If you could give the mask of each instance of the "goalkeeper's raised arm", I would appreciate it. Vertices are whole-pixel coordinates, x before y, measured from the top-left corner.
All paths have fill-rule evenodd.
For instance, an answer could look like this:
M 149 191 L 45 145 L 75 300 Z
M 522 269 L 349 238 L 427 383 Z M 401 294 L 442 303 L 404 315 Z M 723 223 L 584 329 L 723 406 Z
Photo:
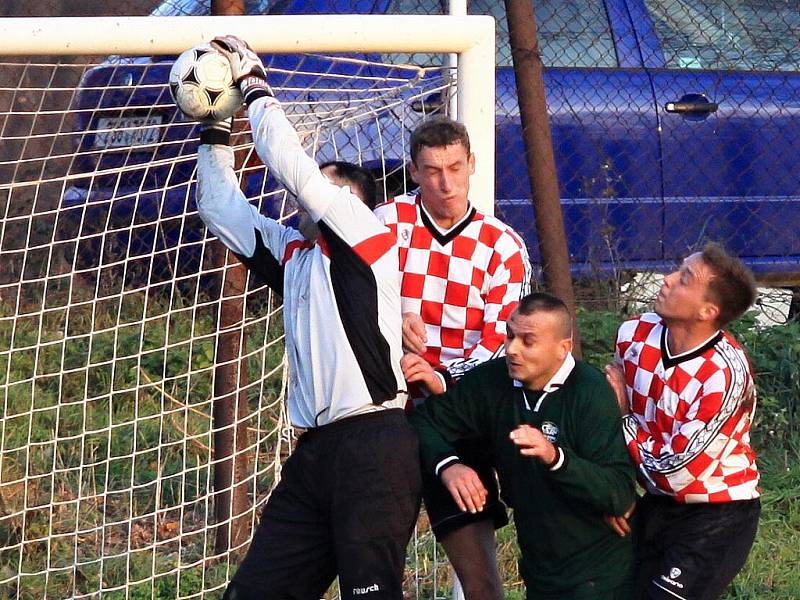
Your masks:
M 357 165 L 337 162 L 321 170 L 303 150 L 298 137 L 267 84 L 260 60 L 241 40 L 227 35 L 213 43 L 227 57 L 246 103 L 257 153 L 274 175 L 296 196 L 306 216 L 300 220 L 303 235 L 257 213 L 239 190 L 228 145 L 229 128 L 217 123 L 203 128 L 198 159 L 198 206 L 201 217 L 223 242 L 241 254 L 250 268 L 269 268 L 283 286 L 285 344 L 290 373 L 287 406 L 292 425 L 307 430 L 282 468 L 282 477 L 266 505 L 251 545 L 223 599 L 321 598 L 337 574 L 343 600 L 374 592 L 374 597 L 401 600 L 405 550 L 419 507 L 420 472 L 417 439 L 402 410 L 407 398 L 400 362 L 402 355 L 398 249 L 395 235 L 374 216 L 368 204 L 374 204 L 374 177 Z
M 257 55 L 241 40 L 233 36 L 216 37 L 211 44 L 229 59 L 234 79 L 240 84 L 247 110 L 257 153 L 273 174 L 298 200 L 300 205 L 314 223 L 323 223 L 335 235 L 352 247 L 376 235 L 386 233 L 387 245 L 389 240 L 388 229 L 377 221 L 370 210 L 375 206 L 374 192 L 370 198 L 367 190 L 359 189 L 346 174 L 337 172 L 336 168 L 326 169 L 324 176 L 317 164 L 303 149 L 298 136 L 266 81 L 266 72 Z M 219 136 L 208 127 L 209 133 L 201 136 L 201 142 L 212 142 Z

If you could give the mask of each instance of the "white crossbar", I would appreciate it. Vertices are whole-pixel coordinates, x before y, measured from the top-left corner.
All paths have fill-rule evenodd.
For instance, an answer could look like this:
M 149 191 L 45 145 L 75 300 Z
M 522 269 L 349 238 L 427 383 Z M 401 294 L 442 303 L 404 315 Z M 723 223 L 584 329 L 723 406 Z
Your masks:
M 471 184 L 471 199 L 482 211 L 493 212 L 494 196 L 495 100 L 495 30 L 493 17 L 484 16 L 377 15 L 294 15 L 290 16 L 206 17 L 98 17 L 8 18 L 0 19 L 0 55 L 147 55 L 174 54 L 223 34 L 234 34 L 246 39 L 257 51 L 274 53 L 329 52 L 437 52 L 458 54 L 458 117 L 468 128 L 476 158 L 476 171 Z

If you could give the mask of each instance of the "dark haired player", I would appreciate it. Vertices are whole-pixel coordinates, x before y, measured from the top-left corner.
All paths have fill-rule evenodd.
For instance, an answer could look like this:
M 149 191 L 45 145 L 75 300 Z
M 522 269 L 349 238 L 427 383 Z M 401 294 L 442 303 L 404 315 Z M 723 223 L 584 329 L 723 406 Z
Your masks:
M 749 437 L 755 404 L 755 389 L 748 357 L 737 341 L 722 329 L 748 309 L 756 297 L 753 275 L 741 262 L 714 243 L 685 259 L 679 270 L 667 275 L 655 302 L 655 313 L 647 313 L 623 323 L 617 335 L 615 365 L 607 368 L 607 375 L 617 393 L 628 450 L 638 469 L 638 479 L 647 492 L 636 504 L 638 570 L 637 599 L 708 600 L 718 598 L 744 564 L 755 537 L 760 510 L 759 475 Z M 630 531 L 626 518 L 611 519 L 621 535 Z
M 634 470 L 626 452 L 615 397 L 600 371 L 572 358 L 571 314 L 561 300 L 549 294 L 535 293 L 523 298 L 506 323 L 505 358 L 492 359 L 472 369 L 445 394 L 428 399 L 412 413 L 411 420 L 420 435 L 424 469 L 440 477 L 449 491 L 470 511 L 484 501 L 476 471 L 462 462 L 456 442 L 469 439 L 489 448 L 500 479 L 503 498 L 512 506 L 521 555 L 519 565 L 529 599 L 566 600 L 630 600 L 634 548 L 630 537 L 618 537 L 605 523 L 604 514 L 623 515 L 634 498 Z
M 326 166 L 327 178 L 301 147 L 299 139 L 267 85 L 265 71 L 258 57 L 239 39 L 227 35 L 212 42 L 227 56 L 245 98 L 256 150 L 263 161 L 297 198 L 302 208 L 301 233 L 260 215 L 244 198 L 235 175 L 227 128 L 220 123 L 202 130 L 198 161 L 198 208 L 208 228 L 250 268 L 259 271 L 283 295 L 286 348 L 290 370 L 288 410 L 292 425 L 306 430 L 282 468 L 280 482 L 270 495 L 249 550 L 223 597 L 227 600 L 320 599 L 338 574 L 342 598 L 401 600 L 405 550 L 418 514 L 420 481 L 417 437 L 402 412 L 407 396 L 401 369 L 401 313 L 395 235 L 373 216 L 374 181 L 357 166 L 340 163 Z
M 403 373 L 412 385 L 412 400 L 417 404 L 425 395 L 443 392 L 474 366 L 502 354 L 507 320 L 520 298 L 529 290 L 530 267 L 525 246 L 514 230 L 495 217 L 478 212 L 469 199 L 469 185 L 475 162 L 465 125 L 441 116 L 428 119 L 415 128 L 410 140 L 410 174 L 420 189 L 378 206 L 375 214 L 397 234 L 402 282 L 403 338 L 407 353 L 403 358 Z M 432 527 L 455 569 L 468 600 L 494 600 L 503 598 L 502 582 L 496 565 L 494 529 L 507 523 L 505 508 L 500 500 L 491 461 L 486 449 L 468 442 L 458 448 L 463 459 L 478 471 L 486 500 L 472 511 L 463 511 L 432 473 L 424 478 L 424 500 Z

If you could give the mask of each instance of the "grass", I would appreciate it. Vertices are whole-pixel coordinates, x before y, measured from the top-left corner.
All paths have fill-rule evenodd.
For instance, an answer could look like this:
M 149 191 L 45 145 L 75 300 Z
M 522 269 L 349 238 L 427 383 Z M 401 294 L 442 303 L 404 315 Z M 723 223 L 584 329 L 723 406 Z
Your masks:
M 29 599 L 89 596 L 103 589 L 102 598 L 217 598 L 241 556 L 241 550 L 215 551 L 212 455 L 212 400 L 217 309 L 214 289 L 196 282 L 193 294 L 120 289 L 99 299 L 78 280 L 68 290 L 23 284 L 15 298 L 0 303 L 0 597 Z M 800 596 L 800 440 L 795 413 L 800 390 L 800 325 L 793 323 L 763 331 L 747 318 L 737 325 L 737 334 L 751 351 L 760 394 L 754 437 L 763 479 L 763 514 L 756 542 L 747 565 L 726 594 L 727 599 L 782 599 Z M 279 430 L 282 357 L 280 315 L 262 294 L 251 294 L 244 308 L 248 321 L 242 332 L 249 381 L 246 391 L 252 460 L 248 489 L 250 500 L 263 497 L 274 479 L 273 457 L 276 447 L 286 449 L 285 432 Z M 437 550 L 423 516 L 418 529 L 419 541 L 410 549 L 407 589 L 419 598 L 446 597 L 451 586 L 449 571 L 433 558 Z M 580 314 L 585 360 L 600 367 L 608 362 L 619 315 L 584 311 Z M 513 525 L 498 532 L 498 557 L 509 598 L 525 597 L 516 566 L 517 552 Z
M 784 599 L 800 597 L 800 525 L 800 440 L 800 436 L 795 434 L 783 443 L 770 442 L 761 449 L 758 462 L 762 477 L 762 512 L 756 541 L 744 569 L 730 587 L 724 598 L 741 600 Z
M 20 289 L 18 317 L 0 318 L 0 385 L 3 393 L 0 420 L 0 598 L 64 598 L 91 594 L 102 588 L 108 598 L 203 597 L 205 590 L 223 587 L 239 554 L 216 553 L 214 532 L 206 527 L 213 518 L 212 417 L 216 305 L 201 296 L 197 304 L 189 304 L 180 296 L 134 292 L 53 309 L 36 306 L 36 289 Z M 243 329 L 246 366 L 256 384 L 246 387 L 252 448 L 260 471 L 249 478 L 249 495 L 264 495 L 274 479 L 271 457 L 279 435 L 275 405 L 281 393 L 282 327 L 267 328 L 266 315 L 282 319 L 261 295 L 247 304 L 250 319 Z M 4 305 L 0 315 L 11 315 L 11 307 Z

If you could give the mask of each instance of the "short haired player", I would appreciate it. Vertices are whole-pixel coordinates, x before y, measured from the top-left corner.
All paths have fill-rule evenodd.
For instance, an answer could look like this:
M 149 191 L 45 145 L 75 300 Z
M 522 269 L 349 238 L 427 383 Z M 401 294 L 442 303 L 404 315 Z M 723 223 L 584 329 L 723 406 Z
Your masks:
M 491 449 L 504 497 L 514 509 L 517 539 L 521 553 L 519 564 L 528 599 L 569 600 L 629 600 L 632 586 L 633 546 L 630 537 L 619 537 L 605 524 L 604 514 L 623 515 L 634 498 L 634 469 L 626 452 L 615 395 L 599 371 L 572 357 L 572 323 L 569 311 L 561 300 L 544 292 L 525 296 L 508 319 L 504 358 L 493 359 L 475 367 L 447 393 L 427 399 L 410 417 L 420 436 L 424 470 L 438 473 L 462 505 L 472 509 L 485 502 L 475 470 L 462 463 L 454 442 L 465 439 L 478 440 Z
M 202 130 L 198 159 L 198 209 L 208 228 L 250 268 L 259 271 L 283 296 L 286 346 L 291 375 L 287 407 L 292 424 L 306 430 L 282 468 L 281 479 L 268 500 L 249 550 L 223 597 L 227 600 L 320 599 L 338 574 L 342 598 L 401 600 L 405 550 L 415 523 L 419 505 L 420 480 L 417 438 L 402 412 L 407 396 L 401 370 L 401 316 L 395 237 L 370 211 L 370 177 L 352 165 L 337 164 L 326 167 L 327 178 L 302 149 L 297 135 L 266 83 L 266 74 L 259 58 L 238 37 L 215 38 L 213 45 L 227 57 L 245 98 L 256 151 L 272 172 L 295 195 L 304 212 L 300 227 L 306 236 L 263 216 L 245 200 L 233 170 L 233 152 L 227 144 L 230 130 L 220 123 Z
M 508 316 L 529 287 L 530 267 L 525 245 L 514 230 L 495 217 L 479 212 L 469 200 L 470 178 L 476 165 L 465 126 L 441 115 L 424 121 L 413 132 L 410 141 L 410 175 L 420 189 L 376 207 L 376 215 L 397 234 L 400 260 L 404 344 L 407 350 L 402 363 L 406 379 L 417 387 L 414 400 L 445 391 L 473 366 L 502 354 Z M 468 441 L 458 446 L 463 460 L 477 470 L 487 499 L 476 509 L 465 512 L 433 473 L 424 474 L 424 499 L 434 533 L 442 543 L 469 600 L 503 598 L 502 583 L 496 566 L 494 529 L 507 523 L 505 508 L 501 503 L 489 452 L 479 444 Z
M 615 362 L 607 368 L 607 377 L 616 391 L 623 416 L 623 429 L 630 455 L 638 467 L 638 479 L 647 492 L 636 504 L 637 558 L 638 571 L 637 598 L 709 600 L 719 597 L 745 562 L 755 537 L 760 510 L 759 474 L 749 436 L 755 405 L 755 389 L 749 360 L 743 347 L 723 328 L 746 311 L 756 298 L 753 275 L 740 261 L 715 244 L 710 244 L 685 259 L 678 270 L 667 275 L 655 301 L 655 313 L 647 313 L 623 323 L 617 334 Z M 626 518 L 611 519 L 621 535 L 630 529 Z

